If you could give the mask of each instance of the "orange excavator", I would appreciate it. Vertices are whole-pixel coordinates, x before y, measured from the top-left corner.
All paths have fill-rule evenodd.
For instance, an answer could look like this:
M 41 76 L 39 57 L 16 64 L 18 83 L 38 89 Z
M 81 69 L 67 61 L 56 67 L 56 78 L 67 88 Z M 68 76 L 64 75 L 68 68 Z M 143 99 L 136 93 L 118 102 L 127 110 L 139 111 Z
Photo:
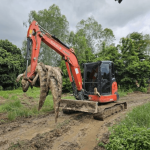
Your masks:
M 57 38 L 51 34 L 42 27 L 34 20 L 30 25 L 27 34 L 27 66 L 28 68 L 29 50 L 32 44 L 31 50 L 32 48 L 31 57 L 31 68 L 30 72 L 26 73 L 26 79 L 31 82 L 30 78 L 33 79 L 36 66 L 37 65 L 41 42 L 43 42 L 55 51 L 62 56 L 62 58 L 65 62 L 68 73 L 69 78 L 72 85 L 73 91 L 74 97 L 75 95 L 76 100 L 61 99 L 60 106 L 63 110 L 65 114 L 65 112 L 77 111 L 86 112 L 92 113 L 95 119 L 103 119 L 113 114 L 123 110 L 127 108 L 127 102 L 119 102 L 119 96 L 118 92 L 117 83 L 115 77 L 114 65 L 112 61 L 101 61 L 83 64 L 84 70 L 83 78 L 81 74 L 80 68 L 77 57 L 74 52 L 73 48 L 70 48 Z

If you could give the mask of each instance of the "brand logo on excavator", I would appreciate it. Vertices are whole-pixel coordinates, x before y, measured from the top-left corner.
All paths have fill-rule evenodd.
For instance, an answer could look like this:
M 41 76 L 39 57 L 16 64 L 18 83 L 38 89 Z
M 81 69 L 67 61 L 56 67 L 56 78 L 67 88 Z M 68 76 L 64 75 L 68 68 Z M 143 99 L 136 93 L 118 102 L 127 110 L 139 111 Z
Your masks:
M 68 55 L 71 55 L 69 53 L 64 50 L 62 51 Z
M 50 41 L 50 43 L 54 46 L 59 49 L 60 49 L 62 48 L 53 41 Z

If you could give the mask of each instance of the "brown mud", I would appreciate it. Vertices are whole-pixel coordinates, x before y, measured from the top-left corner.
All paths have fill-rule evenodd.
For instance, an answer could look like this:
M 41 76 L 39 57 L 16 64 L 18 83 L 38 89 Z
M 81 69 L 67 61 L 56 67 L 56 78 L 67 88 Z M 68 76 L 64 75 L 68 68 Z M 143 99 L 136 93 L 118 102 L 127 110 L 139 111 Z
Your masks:
M 120 99 L 120 100 L 127 101 L 128 109 L 122 112 L 113 115 L 107 118 L 103 121 L 93 119 L 93 116 L 89 113 L 74 113 L 69 115 L 65 114 L 61 111 L 56 125 L 55 122 L 55 116 L 54 112 L 47 114 L 29 118 L 22 118 L 12 122 L 6 122 L 0 123 L 0 150 L 11 149 L 20 150 L 97 150 L 102 149 L 96 145 L 100 141 L 107 142 L 108 138 L 107 133 L 108 135 L 108 127 L 114 124 L 124 117 L 127 112 L 131 110 L 135 107 L 143 104 L 150 101 L 150 94 L 145 94 L 138 92 L 137 93 L 133 93 Z M 0 114 L 1 119 L 6 115 Z

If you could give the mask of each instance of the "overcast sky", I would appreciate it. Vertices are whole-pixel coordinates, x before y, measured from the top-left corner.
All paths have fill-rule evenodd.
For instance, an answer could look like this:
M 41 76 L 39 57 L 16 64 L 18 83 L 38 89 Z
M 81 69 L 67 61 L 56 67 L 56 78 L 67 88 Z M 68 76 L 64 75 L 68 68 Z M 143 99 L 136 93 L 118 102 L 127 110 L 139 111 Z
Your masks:
M 92 16 L 101 24 L 103 28 L 109 28 L 113 30 L 116 39 L 115 43 L 119 43 L 119 39 L 133 32 L 139 32 L 145 34 L 150 34 L 150 0 L 123 0 L 121 4 L 114 0 L 0 0 L 0 39 L 7 39 L 21 49 L 23 40 L 26 39 L 26 36 L 28 28 L 24 27 L 22 23 L 27 21 L 29 13 L 33 10 L 37 11 L 49 8 L 52 4 L 56 4 L 60 9 L 62 14 L 65 15 L 69 23 L 70 30 L 74 30 L 75 31 L 77 23 L 83 19 L 85 20 L 89 17 Z

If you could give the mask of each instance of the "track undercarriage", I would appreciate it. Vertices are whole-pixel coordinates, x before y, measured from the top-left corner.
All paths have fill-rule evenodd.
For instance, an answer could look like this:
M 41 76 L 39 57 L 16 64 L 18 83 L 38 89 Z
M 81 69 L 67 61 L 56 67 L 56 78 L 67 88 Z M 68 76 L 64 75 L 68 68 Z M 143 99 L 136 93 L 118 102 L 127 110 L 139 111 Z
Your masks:
M 60 107 L 61 107 L 64 113 L 69 113 L 77 111 L 82 112 L 92 113 L 94 118 L 95 119 L 99 120 L 103 120 L 108 117 L 114 114 L 124 110 L 125 109 L 127 109 L 127 103 L 125 102 L 114 102 L 102 104 L 97 102 L 84 100 L 70 100 L 62 99 L 60 103 Z

